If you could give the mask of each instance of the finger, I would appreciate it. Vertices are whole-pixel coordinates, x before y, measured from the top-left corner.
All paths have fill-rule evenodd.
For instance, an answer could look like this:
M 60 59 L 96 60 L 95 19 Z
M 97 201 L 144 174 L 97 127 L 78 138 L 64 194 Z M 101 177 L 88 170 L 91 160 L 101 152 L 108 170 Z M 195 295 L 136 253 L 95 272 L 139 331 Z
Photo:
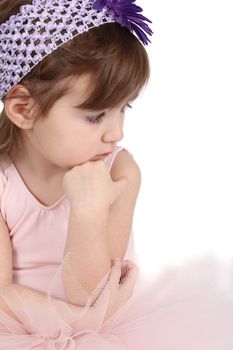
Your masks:
M 138 266 L 131 261 L 129 260 L 125 260 L 122 264 L 122 272 L 120 280 L 120 283 L 121 285 L 126 283 L 130 284 L 135 285 L 136 282 L 138 277 L 139 271 L 139 270 Z
M 121 275 L 121 260 L 119 259 L 113 259 L 115 260 L 111 260 L 112 266 L 110 271 L 106 277 L 106 280 L 102 282 L 98 289 L 93 297 L 92 303 L 92 307 L 96 302 L 98 298 L 100 304 L 100 300 L 104 300 L 110 296 L 114 291 L 119 289 L 119 282 Z
M 112 260 L 112 268 L 109 277 L 108 283 L 109 287 L 113 289 L 118 288 L 119 288 L 119 283 L 121 275 L 121 268 L 122 264 L 120 259 L 116 259 L 117 261 Z

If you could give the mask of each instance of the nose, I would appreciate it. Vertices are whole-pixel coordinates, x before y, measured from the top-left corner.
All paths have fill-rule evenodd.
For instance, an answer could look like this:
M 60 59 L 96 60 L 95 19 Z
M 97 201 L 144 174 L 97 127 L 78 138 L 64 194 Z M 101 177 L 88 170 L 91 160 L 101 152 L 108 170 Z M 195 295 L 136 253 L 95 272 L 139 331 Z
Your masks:
M 105 131 L 102 138 L 104 142 L 112 142 L 116 143 L 122 140 L 124 136 L 123 127 L 123 118 L 118 116 L 115 118 L 109 118 L 109 122 L 106 127 Z

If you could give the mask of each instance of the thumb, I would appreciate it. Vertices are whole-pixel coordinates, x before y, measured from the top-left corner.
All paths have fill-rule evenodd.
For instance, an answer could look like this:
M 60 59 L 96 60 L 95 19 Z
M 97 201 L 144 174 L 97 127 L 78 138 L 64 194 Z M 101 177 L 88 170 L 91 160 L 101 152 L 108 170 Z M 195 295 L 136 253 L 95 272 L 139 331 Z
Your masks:
M 123 273 L 122 274 L 120 284 L 121 282 L 121 284 L 125 282 L 125 280 L 129 282 L 131 284 L 135 284 L 137 279 L 138 279 L 139 272 L 139 268 L 133 261 L 129 260 L 124 260 L 123 264 L 122 265 L 122 269 Z
M 111 269 L 107 277 L 106 283 L 104 280 L 104 285 L 100 284 L 100 294 L 98 289 L 97 293 L 97 297 L 95 294 L 93 298 L 92 305 L 93 306 L 94 304 L 97 308 L 96 303 L 97 299 L 100 306 L 101 304 L 100 300 L 104 300 L 110 296 L 115 290 L 119 288 L 119 283 L 121 276 L 121 270 L 122 264 L 120 259 L 114 259 L 112 260 L 111 261 Z

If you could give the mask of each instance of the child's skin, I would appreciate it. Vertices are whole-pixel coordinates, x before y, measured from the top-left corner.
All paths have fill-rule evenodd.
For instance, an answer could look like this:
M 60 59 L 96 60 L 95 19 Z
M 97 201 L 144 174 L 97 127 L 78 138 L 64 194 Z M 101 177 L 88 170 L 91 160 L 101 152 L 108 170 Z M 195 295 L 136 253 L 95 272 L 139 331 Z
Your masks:
M 5 109 L 8 116 L 22 131 L 24 143 L 18 153 L 15 160 L 17 164 L 24 168 L 24 173 L 31 174 L 30 180 L 33 180 L 33 175 L 38 179 L 38 183 L 48 186 L 48 182 L 53 186 L 51 192 L 58 193 L 57 187 L 62 193 L 62 183 L 64 174 L 73 167 L 89 161 L 95 160 L 97 155 L 112 152 L 118 142 L 122 141 L 123 135 L 124 113 L 127 107 L 126 104 L 136 96 L 126 96 L 125 100 L 115 107 L 104 111 L 93 111 L 82 110 L 75 107 L 86 100 L 88 88 L 91 83 L 91 76 L 85 75 L 78 78 L 74 83 L 70 93 L 60 98 L 53 106 L 45 119 L 40 119 L 35 123 L 33 118 L 28 118 L 22 114 L 31 109 L 35 112 L 34 101 L 31 97 L 27 103 L 16 103 L 9 99 L 5 103 Z M 102 113 L 106 113 L 100 124 L 91 124 L 87 119 Z M 18 85 L 17 92 L 26 95 L 27 90 L 22 85 Z M 13 90 L 16 96 L 16 86 Z
M 127 179 L 122 179 L 117 182 L 113 182 L 106 165 L 100 160 L 95 162 L 88 162 L 83 165 L 75 167 L 65 174 L 63 183 L 65 192 L 71 203 L 71 209 L 66 246 L 64 252 L 64 256 L 70 252 L 74 254 L 71 260 L 72 270 L 76 267 L 76 277 L 74 280 L 82 281 L 82 285 L 90 294 L 103 277 L 103 272 L 107 273 L 111 267 L 110 257 L 108 249 L 108 242 L 106 238 L 106 231 L 109 214 L 109 209 L 112 204 L 127 185 Z
M 24 141 L 21 151 L 13 160 L 18 169 L 24 176 L 24 181 L 33 194 L 43 203 L 49 205 L 60 199 L 64 192 L 70 200 L 71 208 L 66 246 L 64 252 L 64 256 L 69 252 L 74 253 L 73 266 L 70 270 L 76 272 L 74 277 L 90 294 L 111 268 L 111 258 L 107 244 L 106 227 L 110 208 L 117 200 L 129 184 L 127 177 L 113 181 L 105 164 L 97 155 L 102 153 L 111 152 L 123 136 L 124 107 L 135 96 L 129 96 L 119 105 L 105 111 L 104 121 L 97 127 L 88 123 L 87 118 L 97 115 L 103 112 L 84 111 L 73 107 L 82 103 L 86 96 L 88 84 L 90 84 L 90 77 L 86 75 L 79 78 L 71 93 L 57 101 L 49 113 L 47 118 L 34 123 L 33 119 L 27 119 L 23 113 L 33 108 L 34 100 L 29 98 L 26 102 L 17 104 L 14 100 L 7 100 L 5 104 L 6 113 L 11 120 L 22 129 Z M 132 262 L 128 262 L 130 267 L 123 280 L 120 272 L 112 281 L 111 296 L 106 314 L 105 321 L 131 296 L 136 282 L 137 268 Z M 46 295 L 22 286 L 12 284 L 7 287 L 9 294 L 12 287 L 40 302 L 46 302 Z M 77 310 L 85 304 L 86 300 L 79 300 L 78 306 L 74 306 Z M 22 93 L 26 90 L 21 84 L 14 88 Z M 9 310 L 3 301 L 1 308 L 10 314 Z M 138 196 L 136 188 L 134 197 Z M 72 295 L 69 300 L 72 304 Z
M 108 288 L 104 288 L 102 292 L 102 296 L 101 300 L 105 303 L 107 297 L 108 303 L 102 324 L 106 323 L 114 314 L 117 311 L 129 300 L 132 295 L 137 279 L 139 270 L 137 266 L 131 261 L 126 260 L 122 262 L 120 261 L 112 261 L 112 266 L 107 285 Z M 15 284 L 11 284 L 1 288 L 0 308 L 11 317 L 20 323 L 21 320 L 14 314 L 8 304 L 9 298 L 15 309 L 18 303 L 16 291 L 25 300 L 29 301 L 29 306 L 32 300 L 38 307 L 40 314 L 45 313 L 45 318 L 48 311 L 48 305 L 50 302 L 45 294 L 23 286 Z M 83 311 L 83 307 L 69 304 L 69 309 L 67 308 L 67 304 L 60 300 L 53 299 L 53 304 L 55 304 L 60 313 L 62 318 L 69 324 L 70 321 L 74 327 L 73 321 L 74 313 L 77 317 L 79 321 L 79 312 L 82 316 Z M 85 317 L 85 324 L 81 325 L 88 328 L 89 319 L 92 322 L 92 315 L 102 308 L 101 302 L 95 304 L 87 310 L 88 313 Z M 73 311 L 73 316 L 71 320 L 70 310 Z

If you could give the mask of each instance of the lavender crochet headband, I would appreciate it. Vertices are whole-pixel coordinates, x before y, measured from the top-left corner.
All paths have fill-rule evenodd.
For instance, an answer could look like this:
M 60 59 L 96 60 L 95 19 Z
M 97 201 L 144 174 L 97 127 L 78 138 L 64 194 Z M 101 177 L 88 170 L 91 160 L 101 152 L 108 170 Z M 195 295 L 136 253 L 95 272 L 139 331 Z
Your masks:
M 146 22 L 152 22 L 141 14 L 142 9 L 135 4 L 135 0 L 39 0 L 33 0 L 31 4 L 21 6 L 19 13 L 10 17 L 8 21 L 0 25 L 0 100 L 2 101 L 12 88 L 18 83 L 41 61 L 60 46 L 80 34 L 105 23 L 117 22 L 131 31 L 146 45 L 150 42 L 148 35 L 154 34 Z

